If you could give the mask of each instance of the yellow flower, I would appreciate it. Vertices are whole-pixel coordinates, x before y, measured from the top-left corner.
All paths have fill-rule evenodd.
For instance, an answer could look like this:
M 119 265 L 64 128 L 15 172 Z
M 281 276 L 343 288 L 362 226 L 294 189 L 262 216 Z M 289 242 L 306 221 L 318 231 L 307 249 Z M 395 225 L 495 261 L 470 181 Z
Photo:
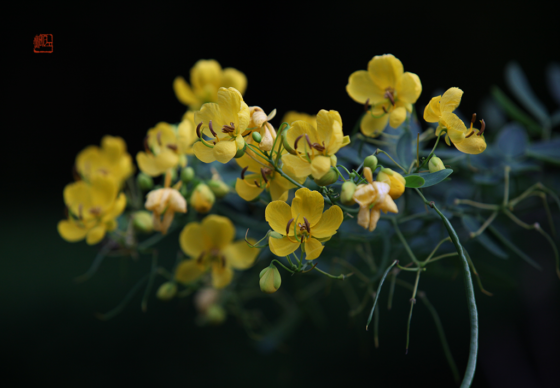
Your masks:
M 131 156 L 126 151 L 126 144 L 122 138 L 107 135 L 102 138 L 101 147 L 94 146 L 90 146 L 79 153 L 76 159 L 76 170 L 84 180 L 89 181 L 96 175 L 101 175 L 106 176 L 114 180 L 116 185 L 120 187 L 125 180 L 133 173 L 134 169 Z
M 245 241 L 241 240 L 234 242 L 235 230 L 233 223 L 226 217 L 215 215 L 209 215 L 203 219 L 201 223 L 193 222 L 186 225 L 180 235 L 179 240 L 182 251 L 191 258 L 180 263 L 175 274 L 176 280 L 183 283 L 188 283 L 196 280 L 210 269 L 212 273 L 212 283 L 215 288 L 223 288 L 231 282 L 233 275 L 233 269 L 243 270 L 252 266 L 260 250 L 249 247 Z
M 148 193 L 145 205 L 146 209 L 153 212 L 153 220 L 154 230 L 159 231 L 164 235 L 165 235 L 173 220 L 175 212 L 186 213 L 187 211 L 187 205 L 184 198 L 177 189 L 181 184 L 180 180 L 176 188 L 170 188 L 171 174 L 168 172 L 165 177 L 165 187 L 160 189 L 154 190 Z M 160 219 L 163 214 L 163 220 Z
M 439 124 L 435 134 L 439 136 L 443 129 L 447 130 L 445 141 L 449 147 L 451 141 L 459 151 L 469 154 L 478 154 L 483 152 L 486 148 L 486 143 L 483 135 L 485 122 L 481 120 L 483 129 L 479 130 L 473 127 L 477 115 L 473 115 L 473 119 L 468 130 L 462 120 L 452 112 L 459 106 L 463 92 L 461 89 L 454 87 L 449 89 L 441 96 L 433 97 L 430 102 L 426 107 L 424 113 L 424 119 L 428 122 L 438 122 Z
M 416 102 L 422 91 L 422 87 L 419 77 L 415 74 L 408 72 L 403 72 L 403 66 L 400 60 L 389 54 L 376 56 L 368 63 L 368 70 L 360 70 L 351 74 L 346 88 L 351 98 L 362 104 L 368 103 L 372 107 L 362 120 L 361 125 L 362 133 L 367 136 L 376 137 L 383 131 L 388 123 L 391 127 L 396 128 L 400 126 L 406 118 L 407 114 L 412 112 L 412 105 Z
M 359 185 L 354 193 L 353 198 L 355 202 L 359 204 L 360 208 L 358 215 L 358 224 L 371 232 L 376 228 L 380 215 L 380 211 L 386 212 L 398 213 L 398 209 L 395 203 L 389 194 L 390 188 L 388 183 L 373 181 L 371 168 L 367 167 L 364 170 L 364 175 L 369 183 Z
M 294 122 L 300 120 L 304 121 L 310 124 L 315 127 L 317 126 L 317 120 L 316 116 L 311 115 L 294 111 L 288 111 L 284 116 L 282 119 L 282 123 L 285 122 L 291 125 Z
M 58 232 L 66 241 L 75 242 L 86 238 L 87 244 L 92 245 L 102 240 L 107 231 L 113 231 L 117 226 L 116 218 L 124 211 L 126 204 L 126 198 L 124 193 L 118 195 L 118 187 L 112 178 L 101 175 L 93 175 L 90 183 L 83 181 L 74 182 L 66 186 L 63 193 L 65 203 L 69 212 L 69 219 L 58 222 Z
M 283 236 L 280 240 L 269 236 L 269 244 L 271 252 L 278 256 L 287 256 L 301 246 L 306 255 L 306 260 L 313 260 L 319 257 L 324 247 L 319 240 L 326 241 L 335 235 L 343 220 L 343 212 L 336 204 L 323 213 L 324 205 L 324 198 L 319 192 L 310 190 L 306 188 L 302 188 L 296 191 L 291 207 L 284 201 L 272 201 L 266 208 L 264 216 L 272 229 Z
M 190 202 L 191 206 L 199 213 L 208 213 L 211 209 L 215 201 L 215 195 L 209 187 L 209 186 L 203 183 L 199 183 L 194 189 L 192 195 L 191 193 Z
M 241 72 L 235 69 L 231 68 L 222 69 L 219 63 L 214 60 L 199 60 L 190 71 L 190 75 L 191 87 L 187 84 L 183 77 L 179 76 L 174 80 L 173 87 L 176 95 L 180 102 L 188 106 L 192 110 L 198 110 L 205 102 L 218 102 L 218 92 L 219 88 L 223 87 L 227 88 L 232 87 L 236 89 L 242 94 L 244 94 L 247 84 L 246 76 Z
M 226 163 L 236 156 L 239 150 L 245 149 L 245 141 L 243 137 L 250 121 L 250 109 L 244 101 L 239 91 L 233 88 L 220 88 L 218 95 L 218 103 L 207 103 L 202 106 L 201 110 L 195 113 L 195 122 L 202 127 L 200 129 L 201 134 L 210 137 L 210 141 L 202 139 L 194 144 L 194 152 L 197 158 L 206 163 L 210 163 L 216 160 L 222 163 Z
M 406 182 L 403 176 L 389 168 L 382 168 L 378 174 L 376 180 L 380 182 L 383 182 L 388 184 L 390 188 L 389 195 L 393 200 L 397 199 L 404 193 L 405 189 Z
M 321 110 L 317 116 L 317 125 L 316 127 L 304 121 L 295 121 L 287 133 L 287 140 L 297 154 L 287 154 L 283 155 L 282 160 L 285 167 L 284 170 L 292 176 L 299 178 L 304 178 L 310 175 L 315 179 L 319 179 L 329 172 L 331 166 L 336 166 L 336 158 L 335 153 L 344 146 L 348 145 L 350 141 L 349 137 L 343 135 L 342 126 L 342 121 L 340 115 L 337 111 L 332 111 Z
M 274 110 L 267 116 L 261 108 L 256 106 L 254 107 L 250 107 L 251 120 L 248 126 L 250 128 L 254 128 L 258 129 L 261 136 L 261 140 L 258 146 L 261 150 L 266 151 L 272 150 L 273 143 L 276 137 L 276 132 L 274 128 L 268 121 L 275 117 L 276 111 Z M 251 138 L 248 142 L 249 144 L 253 142 Z
M 192 145 L 196 139 L 196 134 L 193 122 L 187 119 L 182 121 L 177 127 L 164 122 L 159 123 L 148 131 L 146 141 L 146 151 L 138 153 L 136 159 L 141 171 L 151 176 L 158 176 L 164 173 L 169 169 L 176 167 L 178 165 L 185 166 L 187 162 L 186 154 L 191 153 Z

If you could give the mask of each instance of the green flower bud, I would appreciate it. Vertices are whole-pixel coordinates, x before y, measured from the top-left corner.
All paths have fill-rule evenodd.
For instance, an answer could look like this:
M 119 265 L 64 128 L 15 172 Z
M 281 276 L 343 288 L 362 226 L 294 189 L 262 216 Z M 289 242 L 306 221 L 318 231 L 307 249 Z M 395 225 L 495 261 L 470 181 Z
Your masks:
M 260 273 L 260 279 L 259 284 L 262 292 L 269 293 L 274 293 L 280 288 L 281 284 L 281 277 L 279 272 L 277 268 L 271 263 L 267 268 L 263 269 Z
M 193 168 L 191 167 L 186 167 L 181 170 L 181 178 L 182 182 L 186 184 L 193 180 L 195 176 L 195 172 Z
M 173 299 L 177 292 L 177 285 L 173 282 L 166 282 L 160 286 L 156 294 L 158 299 L 162 300 L 163 301 L 168 301 L 172 299 Z
M 190 198 L 190 203 L 193 208 L 199 213 L 208 213 L 212 207 L 215 201 L 215 196 L 209 187 L 205 184 L 201 183 L 195 187 L 192 194 Z
M 236 153 L 234 157 L 234 158 L 238 158 L 242 157 L 245 153 L 245 152 L 247 145 L 247 144 L 243 138 L 244 137 L 238 136 L 236 139 L 237 152 Z
M 209 323 L 214 325 L 218 325 L 225 321 L 226 317 L 226 311 L 221 306 L 216 304 L 213 304 L 207 309 L 206 314 L 206 318 Z
M 219 199 L 222 198 L 230 192 L 230 188 L 227 184 L 220 180 L 215 180 L 213 179 L 208 182 L 208 185 L 212 192 L 214 193 L 215 197 Z
M 351 181 L 347 181 L 342 184 L 340 199 L 341 201 L 344 205 L 351 205 L 354 203 L 353 196 L 357 186 L 354 182 Z
M 374 155 L 370 155 L 364 159 L 363 168 L 368 167 L 373 171 L 371 172 L 375 171 L 376 167 L 377 167 L 378 161 L 377 157 Z
M 281 234 L 275 231 L 270 230 L 268 233 L 269 236 L 276 239 L 281 239 L 285 237 Z
M 317 185 L 322 186 L 326 186 L 335 183 L 338 179 L 338 175 L 337 170 L 333 167 L 331 167 L 329 171 L 322 177 L 319 179 L 314 179 L 314 181 Z
M 145 233 L 151 233 L 153 230 L 153 217 L 151 212 L 145 211 L 138 211 L 133 214 L 132 218 L 133 226 L 136 230 Z
M 260 133 L 258 132 L 253 132 L 252 135 L 253 140 L 257 143 L 260 143 L 262 139 L 262 137 Z
M 137 176 L 137 183 L 141 190 L 146 191 L 151 190 L 154 186 L 153 180 L 152 177 L 142 172 L 140 172 Z
M 429 171 L 432 173 L 439 171 L 440 171 L 446 168 L 443 163 L 442 160 L 434 155 L 430 160 L 428 164 L 429 164 Z

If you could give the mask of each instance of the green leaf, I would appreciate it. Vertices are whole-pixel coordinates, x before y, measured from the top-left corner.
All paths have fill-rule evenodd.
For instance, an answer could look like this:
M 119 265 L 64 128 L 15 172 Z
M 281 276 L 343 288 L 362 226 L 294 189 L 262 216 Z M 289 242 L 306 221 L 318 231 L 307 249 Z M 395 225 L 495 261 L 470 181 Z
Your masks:
M 529 146 L 526 153 L 533 158 L 555 164 L 560 166 L 560 137 L 552 140 L 548 141 L 534 143 Z
M 446 179 L 454 171 L 451 169 L 446 169 L 433 173 L 418 173 L 405 176 L 406 183 L 407 181 L 406 187 L 417 188 L 423 188 L 432 186 L 437 184 Z M 425 182 L 420 186 L 409 186 L 409 179 L 412 184 L 417 184 L 417 182 L 421 182 L 416 178 L 420 178 Z
M 409 175 L 404 177 L 406 182 L 406 187 L 411 188 L 418 188 L 422 187 L 425 183 L 425 179 L 422 177 L 418 175 Z
M 508 254 L 498 245 L 486 235 L 483 233 L 474 238 L 490 252 L 495 256 L 504 259 L 508 258 Z M 481 225 L 476 219 L 470 216 L 462 215 L 462 220 L 464 227 L 470 232 L 475 232 L 480 229 Z
M 400 137 L 397 143 L 396 149 L 396 153 L 400 163 L 405 169 L 408 169 L 412 161 L 412 136 L 410 131 L 404 131 Z
M 517 62 L 510 62 L 506 67 L 505 75 L 506 77 L 506 81 L 511 91 L 523 105 L 526 109 L 532 113 L 540 122 L 544 126 L 549 123 L 549 117 L 545 107 L 540 100 L 536 97 L 531 88 L 523 71 Z
M 496 86 L 491 87 L 491 94 L 502 107 L 511 118 L 523 124 L 530 131 L 532 135 L 540 135 L 542 130 L 541 126 L 528 115 L 524 112 L 508 98 L 506 94 Z
M 528 141 L 528 136 L 524 128 L 519 124 L 514 122 L 506 125 L 500 132 L 496 141 L 498 152 L 507 157 L 513 158 L 521 156 L 525 153 Z

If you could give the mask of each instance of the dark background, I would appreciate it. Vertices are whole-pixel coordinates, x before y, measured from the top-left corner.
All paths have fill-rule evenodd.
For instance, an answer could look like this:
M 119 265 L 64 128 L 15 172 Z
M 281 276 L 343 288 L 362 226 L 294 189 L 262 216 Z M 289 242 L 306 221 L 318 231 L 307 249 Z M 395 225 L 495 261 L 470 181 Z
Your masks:
M 194 323 L 195 312 L 190 300 L 163 304 L 151 298 L 147 314 L 140 313 L 138 296 L 120 317 L 106 323 L 96 320 L 93 313 L 113 308 L 141 274 L 148 270 L 149 262 L 108 261 L 91 281 L 77 286 L 71 280 L 87 269 L 97 250 L 82 243 L 70 244 L 62 240 L 55 229 L 63 215 L 62 189 L 72 180 L 71 170 L 76 154 L 90 144 L 98 144 L 104 134 L 123 136 L 133 156 L 141 149 L 145 132 L 159 121 L 178 122 L 186 109 L 176 99 L 171 86 L 175 75 L 186 76 L 197 59 L 217 59 L 223 67 L 234 67 L 244 72 L 249 80 L 244 100 L 267 111 L 277 108 L 279 118 L 289 109 L 315 114 L 319 109 L 338 109 L 348 132 L 362 110 L 344 91 L 350 73 L 365 68 L 373 56 L 391 52 L 402 61 L 405 70 L 419 74 L 424 89 L 417 106 L 425 106 L 434 90 L 457 86 L 465 91 L 461 107 L 467 114 L 476 111 L 493 83 L 505 89 L 503 70 L 509 60 L 518 60 L 537 94 L 552 111 L 544 74 L 547 63 L 559 60 L 557 23 L 553 11 L 534 2 L 524 8 L 506 9 L 496 2 L 479 7 L 457 2 L 445 12 L 435 6 L 369 2 L 310 7 L 263 3 L 255 7 L 237 3 L 203 3 L 169 7 L 138 2 L 128 7 L 58 7 L 34 1 L 12 19 L 15 27 L 8 32 L 4 96 L 3 164 L 0 293 L 3 354 L 8 358 L 7 375 L 18 386 L 54 380 L 80 386 L 152 384 L 303 386 L 308 384 L 394 386 L 453 386 L 453 382 L 428 313 L 419 308 L 414 313 L 411 352 L 404 356 L 404 337 L 409 296 L 401 291 L 401 303 L 390 313 L 382 312 L 380 350 L 373 347 L 372 335 L 363 331 L 364 316 L 348 319 L 339 290 L 328 296 L 320 294 L 315 302 L 324 308 L 328 324 L 317 326 L 305 316 L 295 334 L 274 351 L 262 353 L 232 316 L 219 328 L 198 328 Z M 552 387 L 558 379 L 559 279 L 554 275 L 550 249 L 542 247 L 535 258 L 546 270 L 540 273 L 515 259 L 505 262 L 488 257 L 489 265 L 511 279 L 495 289 L 492 299 L 478 292 L 481 333 L 479 366 L 474 387 Z M 426 279 L 422 286 L 439 312 L 462 375 L 468 352 L 468 321 L 462 279 Z M 33 54 L 33 36 L 52 32 L 54 39 L 54 54 Z M 526 252 L 536 248 L 521 232 L 516 239 Z M 485 260 L 478 270 L 484 275 Z

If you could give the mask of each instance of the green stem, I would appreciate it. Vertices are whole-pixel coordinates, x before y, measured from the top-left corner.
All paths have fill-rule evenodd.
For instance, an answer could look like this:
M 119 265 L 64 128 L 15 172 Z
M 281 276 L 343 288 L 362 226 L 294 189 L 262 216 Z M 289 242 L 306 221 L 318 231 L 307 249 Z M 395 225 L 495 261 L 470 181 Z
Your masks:
M 408 254 L 412 260 L 418 267 L 422 267 L 422 263 L 417 259 L 407 243 L 398 226 L 398 224 L 395 218 L 392 218 L 391 220 L 393 224 L 396 233 Z
M 430 153 L 426 159 L 424 161 L 421 166 L 419 166 L 416 170 L 416 172 L 420 171 L 429 161 L 433 155 L 437 146 L 439 142 L 440 137 L 442 137 L 447 132 L 444 130 L 442 130 L 438 136 L 437 134 L 437 138 L 435 143 Z
M 375 309 L 377 302 L 379 298 L 381 288 L 388 274 L 391 270 L 398 262 L 398 260 L 395 260 L 386 270 L 383 275 L 381 279 L 375 295 L 374 302 L 373 306 L 370 312 L 366 325 L 366 332 L 368 329 L 368 327 L 372 319 L 373 313 Z
M 397 166 L 406 174 L 407 174 L 407 170 L 404 168 L 398 163 L 386 152 L 380 149 L 377 149 L 376 154 L 381 153 L 379 152 L 383 153 Z
M 419 280 L 421 272 L 420 268 L 417 272 L 417 274 L 415 282 L 412 296 L 410 300 L 411 305 L 410 308 L 407 326 L 406 347 L 405 354 L 408 354 L 409 343 L 410 337 L 410 327 L 413 310 L 413 308 L 416 302 L 416 295 L 418 288 Z
M 283 264 L 278 260 L 276 259 L 274 259 L 270 262 L 275 262 L 285 269 L 287 271 L 293 274 L 294 274 L 294 271 L 290 269 L 289 269 Z
M 147 311 L 147 302 L 153 286 L 154 280 L 157 274 L 157 259 L 158 253 L 155 249 L 153 252 L 152 261 L 152 265 L 151 270 L 149 276 L 148 284 L 146 288 L 142 299 L 141 306 L 142 311 L 145 312 Z
M 352 274 L 353 273 L 347 274 L 348 275 L 343 274 L 336 276 L 330 274 L 324 271 L 323 271 L 316 266 L 312 268 L 314 269 L 328 277 L 334 279 L 339 279 L 343 280 L 347 277 L 351 276 Z
M 451 239 L 452 238 L 448 237 L 439 242 L 432 252 L 430 254 L 426 260 L 424 260 L 423 265 L 426 265 L 431 259 L 437 251 L 442 244 L 448 241 L 451 241 Z

